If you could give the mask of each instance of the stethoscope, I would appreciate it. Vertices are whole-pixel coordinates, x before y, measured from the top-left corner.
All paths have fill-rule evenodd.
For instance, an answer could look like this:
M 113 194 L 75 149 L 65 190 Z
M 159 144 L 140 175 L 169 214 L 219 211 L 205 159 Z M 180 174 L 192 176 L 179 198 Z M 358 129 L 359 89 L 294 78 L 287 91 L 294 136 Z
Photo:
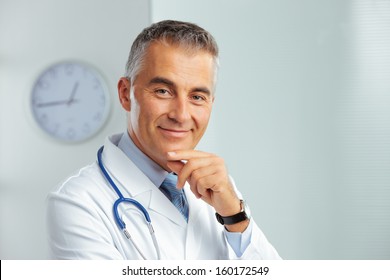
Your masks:
M 137 201 L 131 198 L 125 198 L 120 191 L 108 173 L 104 166 L 102 162 L 102 153 L 105 146 L 102 146 L 97 153 L 98 164 L 100 168 L 106 179 L 117 194 L 119 198 L 115 202 L 113 206 L 114 217 L 118 226 L 123 232 L 127 239 L 129 239 L 138 252 L 145 261 L 147 259 L 135 242 L 126 228 L 126 224 L 124 222 L 120 217 L 118 212 L 118 208 L 119 204 L 123 202 L 132 204 L 139 210 L 142 212 L 145 218 L 147 226 L 148 226 L 150 234 L 152 238 L 157 255 L 157 259 L 161 259 L 159 246 L 156 239 L 154 230 L 152 226 L 150 217 L 148 211 Z

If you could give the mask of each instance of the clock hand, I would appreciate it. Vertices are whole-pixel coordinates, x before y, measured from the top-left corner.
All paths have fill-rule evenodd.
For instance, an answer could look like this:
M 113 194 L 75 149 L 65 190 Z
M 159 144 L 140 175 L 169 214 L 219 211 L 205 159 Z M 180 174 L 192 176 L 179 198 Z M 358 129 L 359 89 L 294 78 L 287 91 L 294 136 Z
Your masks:
M 48 107 L 62 105 L 68 105 L 69 107 L 70 103 L 69 105 L 69 100 L 65 100 L 61 101 L 55 101 L 43 103 L 38 103 L 36 106 L 40 108 L 43 107 Z M 72 103 L 74 103 L 78 101 L 78 100 L 73 99 L 71 102 Z
M 74 103 L 74 97 L 77 91 L 77 89 L 79 84 L 78 80 L 74 85 L 74 86 L 71 93 L 68 101 L 68 105 L 72 105 L 70 104 Z
M 50 102 L 42 103 L 37 104 L 37 107 L 48 107 L 60 105 L 67 105 L 69 106 L 78 101 L 79 100 L 74 99 L 75 95 L 77 91 L 78 85 L 79 87 L 79 82 L 77 81 L 74 85 L 72 91 L 68 100 L 54 101 Z

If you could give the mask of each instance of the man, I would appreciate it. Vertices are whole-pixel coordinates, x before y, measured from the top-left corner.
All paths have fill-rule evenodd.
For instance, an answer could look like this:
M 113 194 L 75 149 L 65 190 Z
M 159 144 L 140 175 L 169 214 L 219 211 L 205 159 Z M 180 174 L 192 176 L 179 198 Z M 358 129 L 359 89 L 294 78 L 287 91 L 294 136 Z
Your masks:
M 127 114 L 127 129 L 125 133 L 109 137 L 104 146 L 99 162 L 86 167 L 52 191 L 48 198 L 48 222 L 50 247 L 53 258 L 66 259 L 278 259 L 278 254 L 251 218 L 232 181 L 221 158 L 213 154 L 194 150 L 206 130 L 213 104 L 218 62 L 218 48 L 214 39 L 208 32 L 194 24 L 175 21 L 161 21 L 143 30 L 133 43 L 126 68 L 126 74 L 118 82 L 119 101 Z M 145 218 L 148 214 L 153 225 L 155 239 L 151 237 Z M 137 203 L 146 208 L 144 216 Z M 113 209 L 113 205 L 119 195 L 118 206 Z M 119 191 L 109 184 L 111 179 Z

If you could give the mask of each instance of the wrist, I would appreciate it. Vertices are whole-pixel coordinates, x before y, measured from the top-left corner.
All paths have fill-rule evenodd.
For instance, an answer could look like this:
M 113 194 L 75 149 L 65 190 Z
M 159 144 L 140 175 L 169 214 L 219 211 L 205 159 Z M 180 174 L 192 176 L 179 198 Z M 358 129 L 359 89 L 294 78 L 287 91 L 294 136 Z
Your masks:
M 215 213 L 217 219 L 220 224 L 224 225 L 230 232 L 229 228 L 233 228 L 230 226 L 240 224 L 242 225 L 238 227 L 241 229 L 243 225 L 247 226 L 250 218 L 250 212 L 249 208 L 243 200 L 240 200 L 240 205 L 239 210 L 234 212 L 233 214 L 227 215 L 226 214 L 222 215 L 219 213 Z M 243 222 L 247 222 L 248 223 L 243 223 Z
M 245 220 L 235 224 L 229 225 L 224 225 L 225 229 L 229 232 L 238 232 L 243 233 L 248 227 L 250 223 L 250 219 L 247 219 Z
M 242 211 L 242 207 L 240 198 L 236 198 L 232 201 L 234 202 L 228 202 L 229 208 L 225 207 L 222 209 L 215 209 L 216 213 L 221 216 L 224 217 L 231 216 L 236 214 Z

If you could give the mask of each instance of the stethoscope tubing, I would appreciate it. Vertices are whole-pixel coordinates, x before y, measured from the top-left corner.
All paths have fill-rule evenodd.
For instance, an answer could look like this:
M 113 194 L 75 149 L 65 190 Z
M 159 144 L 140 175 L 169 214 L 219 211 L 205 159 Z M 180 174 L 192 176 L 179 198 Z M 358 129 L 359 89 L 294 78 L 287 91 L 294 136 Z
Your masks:
M 114 217 L 116 222 L 118 226 L 123 232 L 127 239 L 129 239 L 138 252 L 142 257 L 144 259 L 146 259 L 145 255 L 141 251 L 129 233 L 126 228 L 126 224 L 124 222 L 120 217 L 118 209 L 119 208 L 119 204 L 124 202 L 129 203 L 133 205 L 142 212 L 145 218 L 150 234 L 152 238 L 157 255 L 157 259 L 161 259 L 159 246 L 155 236 L 155 233 L 151 221 L 149 213 L 143 205 L 134 199 L 130 198 L 125 198 L 105 168 L 102 161 L 102 154 L 104 147 L 103 145 L 97 152 L 98 165 L 104 176 L 110 185 L 119 197 L 114 203 L 113 208 Z

